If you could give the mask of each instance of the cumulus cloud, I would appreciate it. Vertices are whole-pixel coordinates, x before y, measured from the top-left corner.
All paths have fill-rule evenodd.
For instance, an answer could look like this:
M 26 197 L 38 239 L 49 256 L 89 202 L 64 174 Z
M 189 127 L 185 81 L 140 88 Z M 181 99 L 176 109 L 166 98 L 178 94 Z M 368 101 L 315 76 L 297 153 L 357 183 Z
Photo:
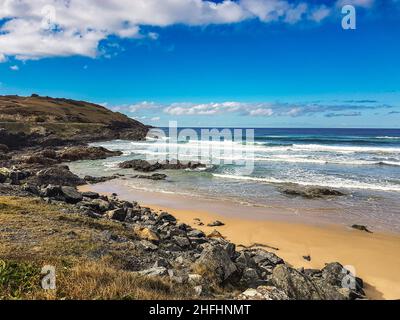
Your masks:
M 226 0 L 217 3 L 212 1 L 200 0 L 89 0 L 82 1 L 75 0 L 0 0 L 0 62 L 4 62 L 8 55 L 20 60 L 40 59 L 46 57 L 58 57 L 76 55 L 95 57 L 100 53 L 99 44 L 111 36 L 116 36 L 122 38 L 133 38 L 141 36 L 140 26 L 156 26 L 163 27 L 175 24 L 184 24 L 194 26 L 234 23 L 256 18 L 266 23 L 276 21 L 292 24 L 305 20 L 321 21 L 329 15 L 329 10 L 326 6 L 310 5 L 305 0 L 294 3 L 288 0 Z M 148 37 L 152 39 L 158 39 L 157 33 L 149 33 Z M 369 0 L 354 0 L 360 2 Z
M 329 118 L 333 117 L 353 117 L 360 116 L 363 114 L 360 112 L 348 112 L 344 113 L 329 113 L 324 116 Z
M 320 114 L 329 117 L 352 116 L 360 116 L 362 111 L 368 110 L 385 109 L 390 109 L 395 107 L 393 105 L 381 104 L 373 100 L 351 100 L 352 102 L 345 101 L 332 103 L 293 103 L 271 102 L 253 103 L 255 102 L 236 102 L 232 101 L 228 102 L 192 103 L 182 103 L 162 104 L 145 101 L 131 105 L 119 106 L 119 110 L 135 113 L 136 112 L 149 112 L 153 114 L 165 113 L 171 116 L 214 116 L 230 114 L 235 114 L 240 116 L 261 117 L 270 117 L 277 116 L 296 117 Z
M 16 65 L 12 65 L 11 67 L 10 65 L 10 69 L 14 71 L 18 71 L 19 69 L 20 68 Z

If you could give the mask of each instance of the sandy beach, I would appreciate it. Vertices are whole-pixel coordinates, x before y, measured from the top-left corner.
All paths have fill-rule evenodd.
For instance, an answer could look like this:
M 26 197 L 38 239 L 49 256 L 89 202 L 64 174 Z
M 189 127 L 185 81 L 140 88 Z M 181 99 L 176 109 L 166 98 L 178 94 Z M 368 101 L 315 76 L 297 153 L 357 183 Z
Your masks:
M 305 221 L 298 217 L 283 214 L 268 212 L 263 208 L 256 208 L 230 203 L 225 203 L 192 197 L 179 196 L 172 194 L 138 191 L 127 188 L 121 183 L 116 180 L 105 183 L 80 187 L 81 191 L 94 191 L 104 194 L 117 193 L 119 198 L 138 202 L 143 206 L 147 206 L 157 211 L 166 211 L 174 215 L 178 220 L 208 233 L 216 229 L 238 246 L 250 246 L 254 245 L 265 246 L 265 249 L 274 252 L 294 267 L 315 268 L 322 268 L 325 263 L 337 261 L 344 265 L 354 269 L 356 275 L 365 281 L 365 287 L 368 298 L 377 299 L 400 299 L 400 235 L 392 233 L 384 233 L 378 232 L 370 233 L 359 231 L 343 225 L 312 223 Z M 219 227 L 207 227 L 207 224 L 216 220 L 222 221 L 226 225 Z M 198 226 L 195 219 L 200 219 L 205 225 Z M 311 256 L 311 261 L 304 260 L 303 256 Z

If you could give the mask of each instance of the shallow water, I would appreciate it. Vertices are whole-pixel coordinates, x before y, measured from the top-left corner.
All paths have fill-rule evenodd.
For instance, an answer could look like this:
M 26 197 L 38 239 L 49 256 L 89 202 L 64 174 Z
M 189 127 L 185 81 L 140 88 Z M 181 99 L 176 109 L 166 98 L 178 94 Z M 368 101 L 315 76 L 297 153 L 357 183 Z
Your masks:
M 220 141 L 201 141 L 195 140 L 172 142 L 167 138 L 140 142 L 123 141 L 119 140 L 93 144 L 113 150 L 121 150 L 124 154 L 118 157 L 94 161 L 84 161 L 70 164 L 71 169 L 81 175 L 89 174 L 96 176 L 119 173 L 126 174 L 133 174 L 132 170 L 120 170 L 117 163 L 132 159 L 148 159 L 164 155 L 173 160 L 178 153 L 180 160 L 200 160 L 209 164 L 207 170 L 187 171 L 167 171 L 167 181 L 151 181 L 127 178 L 124 183 L 134 190 L 153 191 L 185 195 L 201 198 L 226 200 L 248 206 L 264 207 L 278 212 L 283 208 L 295 215 L 307 215 L 307 218 L 326 220 L 342 224 L 357 223 L 367 224 L 375 229 L 389 230 L 400 232 L 400 130 L 340 129 L 256 129 L 254 141 L 229 143 Z M 301 186 L 322 186 L 338 189 L 348 194 L 343 197 L 311 200 L 284 196 L 279 191 L 279 187 L 294 183 Z M 243 162 L 254 164 L 252 172 L 243 171 Z M 199 156 L 212 149 L 206 158 Z

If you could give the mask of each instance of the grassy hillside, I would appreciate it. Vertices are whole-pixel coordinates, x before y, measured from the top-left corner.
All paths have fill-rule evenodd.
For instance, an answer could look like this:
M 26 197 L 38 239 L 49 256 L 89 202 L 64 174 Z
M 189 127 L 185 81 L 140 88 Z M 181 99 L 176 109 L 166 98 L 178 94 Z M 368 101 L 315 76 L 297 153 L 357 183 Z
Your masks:
M 60 140 L 77 141 L 83 142 L 121 138 L 121 139 L 140 140 L 146 136 L 148 127 L 141 123 L 128 117 L 122 113 L 114 112 L 100 105 L 87 102 L 60 98 L 42 97 L 35 95 L 29 97 L 11 96 L 0 96 L 0 143 L 8 145 L 13 148 L 34 144 L 48 143 L 49 140 L 54 141 L 58 140 L 57 144 L 62 143 Z M 18 134 L 21 136 L 14 136 Z
M 68 99 L 44 97 L 33 95 L 30 97 L 8 96 L 0 96 L 0 122 L 42 123 L 93 123 L 109 125 L 118 122 L 133 126 L 142 124 L 120 113 L 113 112 L 100 105 L 82 101 L 77 101 Z

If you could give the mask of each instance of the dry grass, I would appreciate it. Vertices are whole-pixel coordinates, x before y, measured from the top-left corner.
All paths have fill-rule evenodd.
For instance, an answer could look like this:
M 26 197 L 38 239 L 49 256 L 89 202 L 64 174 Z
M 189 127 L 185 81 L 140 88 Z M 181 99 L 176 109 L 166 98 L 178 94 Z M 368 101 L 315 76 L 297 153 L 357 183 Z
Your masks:
M 124 268 L 125 259 L 139 258 L 130 241 L 120 242 L 109 241 L 109 233 L 128 239 L 134 239 L 134 234 L 131 228 L 118 223 L 106 220 L 96 220 L 77 214 L 61 212 L 61 207 L 44 204 L 40 199 L 9 197 L 0 197 L 0 259 L 4 262 L 0 264 L 0 299 L 185 299 L 193 298 L 194 294 L 189 287 L 170 282 L 169 278 L 146 278 Z M 40 285 L 41 276 L 40 272 L 43 265 L 52 265 L 56 267 L 57 281 L 57 289 L 53 291 L 44 291 Z

